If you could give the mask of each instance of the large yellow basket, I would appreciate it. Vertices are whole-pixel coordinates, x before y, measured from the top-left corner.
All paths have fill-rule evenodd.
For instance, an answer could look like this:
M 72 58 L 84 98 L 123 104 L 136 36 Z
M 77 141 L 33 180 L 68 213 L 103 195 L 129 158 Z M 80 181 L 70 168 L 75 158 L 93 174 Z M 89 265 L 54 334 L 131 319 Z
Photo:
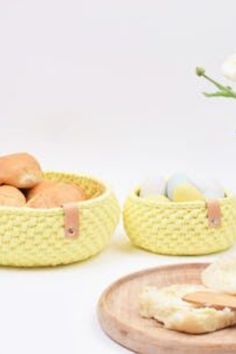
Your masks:
M 210 209 L 208 204 L 203 201 L 177 203 L 173 202 L 169 203 L 152 201 L 140 197 L 138 187 L 127 199 L 125 203 L 123 215 L 124 221 L 124 226 L 128 236 L 134 245 L 149 251 L 160 254 L 173 255 L 199 255 L 208 254 L 224 250 L 232 246 L 236 238 L 236 197 L 228 196 L 217 201 L 217 208 Z M 220 217 L 219 224 L 214 225 L 214 219 L 209 219 L 210 215 L 209 210 L 214 213 L 216 209 Z
M 76 203 L 79 223 L 79 234 L 77 238 L 71 238 L 65 237 L 65 212 L 63 208 L 41 209 L 0 207 L 0 265 L 27 267 L 53 266 L 71 263 L 87 259 L 101 251 L 107 244 L 111 238 L 119 220 L 119 207 L 116 198 L 110 189 L 104 184 L 96 179 L 86 176 L 65 173 L 49 172 L 44 174 L 45 179 L 59 181 L 70 182 L 78 184 L 84 188 L 89 199 L 88 200 Z

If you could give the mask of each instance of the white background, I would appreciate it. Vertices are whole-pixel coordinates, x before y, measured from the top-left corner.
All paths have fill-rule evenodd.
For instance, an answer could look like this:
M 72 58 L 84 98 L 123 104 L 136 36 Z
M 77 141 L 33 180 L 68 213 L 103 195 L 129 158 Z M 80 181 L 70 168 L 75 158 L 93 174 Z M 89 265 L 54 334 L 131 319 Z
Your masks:
M 194 74 L 195 65 L 202 65 L 215 77 L 221 79 L 220 66 L 225 57 L 236 51 L 235 44 L 235 21 L 236 5 L 235 0 L 218 1 L 124 0 L 115 1 L 107 0 L 43 0 L 39 1 L 21 0 L 0 1 L 0 152 L 5 153 L 25 150 L 34 154 L 41 160 L 44 169 L 91 173 L 110 182 L 122 202 L 129 190 L 147 175 L 183 171 L 216 177 L 236 192 L 235 165 L 236 141 L 236 102 L 229 99 L 206 99 L 199 92 L 213 88 Z M 23 353 L 28 354 L 125 353 L 126 351 L 105 337 L 99 328 L 96 318 L 96 303 L 103 289 L 112 281 L 128 272 L 165 263 L 192 261 L 191 258 L 176 258 L 156 256 L 132 248 L 120 227 L 110 246 L 100 255 L 92 260 L 77 265 L 49 270 L 22 270 L 0 269 L 0 317 L 1 351 L 5 354 Z M 197 257 L 193 261 L 202 261 L 205 257 Z

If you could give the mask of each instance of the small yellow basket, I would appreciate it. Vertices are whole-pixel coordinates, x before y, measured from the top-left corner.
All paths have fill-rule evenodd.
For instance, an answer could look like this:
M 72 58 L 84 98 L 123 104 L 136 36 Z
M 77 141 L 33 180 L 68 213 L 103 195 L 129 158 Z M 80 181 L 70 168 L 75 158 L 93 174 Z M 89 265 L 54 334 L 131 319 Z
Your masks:
M 139 196 L 139 189 L 136 189 L 127 199 L 125 203 L 123 216 L 124 220 L 124 226 L 128 236 L 134 245 L 149 251 L 156 253 L 170 255 L 201 255 L 208 254 L 224 250 L 232 246 L 236 238 L 236 198 L 228 195 L 224 198 L 214 201 L 205 202 L 203 201 L 177 203 L 173 202 L 167 203 L 144 199 Z
M 101 251 L 107 244 L 111 238 L 119 220 L 119 207 L 116 198 L 110 189 L 101 182 L 94 178 L 66 173 L 49 172 L 44 174 L 45 178 L 51 180 L 69 182 L 80 185 L 85 190 L 88 200 L 75 203 L 71 219 L 66 209 L 61 208 L 43 209 L 0 207 L 0 265 L 27 267 L 53 266 L 71 263 L 87 259 Z M 78 228 L 76 237 L 68 237 L 68 230 L 65 229 L 67 223 L 71 221 L 77 223 L 76 227 Z

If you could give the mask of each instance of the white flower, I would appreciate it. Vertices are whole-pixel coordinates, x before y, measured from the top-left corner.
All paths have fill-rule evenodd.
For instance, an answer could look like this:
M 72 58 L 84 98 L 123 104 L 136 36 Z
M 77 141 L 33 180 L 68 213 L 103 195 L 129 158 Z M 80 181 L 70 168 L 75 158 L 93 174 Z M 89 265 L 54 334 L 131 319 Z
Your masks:
M 222 68 L 223 75 L 228 79 L 230 79 L 232 81 L 236 81 L 236 54 L 233 54 L 223 63 Z

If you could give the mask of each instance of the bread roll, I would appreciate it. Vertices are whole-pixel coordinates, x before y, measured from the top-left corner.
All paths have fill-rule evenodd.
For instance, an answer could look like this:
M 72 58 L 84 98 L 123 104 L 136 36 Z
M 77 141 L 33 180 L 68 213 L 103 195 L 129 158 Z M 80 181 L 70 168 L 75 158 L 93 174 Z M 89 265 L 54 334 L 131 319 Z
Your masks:
M 223 258 L 214 262 L 203 271 L 201 275 L 201 278 L 204 285 L 210 288 L 225 292 L 231 294 L 236 295 L 236 258 L 231 258 L 227 259 Z
M 42 177 L 41 176 L 41 169 L 39 164 L 36 159 L 32 156 L 26 153 L 17 153 L 0 157 L 0 184 L 6 184 L 14 186 L 18 188 L 30 188 L 34 186 L 41 181 Z
M 28 199 L 27 206 L 33 208 L 48 208 L 61 207 L 64 203 L 76 202 L 81 201 L 86 199 L 86 195 L 82 188 L 74 184 L 65 183 L 63 182 L 43 181 L 28 192 L 27 201 Z
M 162 323 L 163 323 L 165 328 L 187 333 L 196 334 L 209 333 L 236 324 L 236 313 L 227 308 L 223 310 L 217 310 L 213 308 L 205 307 L 200 307 L 182 300 L 182 297 L 190 293 L 201 290 L 207 291 L 207 289 L 202 286 L 194 285 L 174 285 L 169 287 L 158 289 L 154 287 L 146 287 L 140 296 L 139 309 L 141 316 L 147 318 L 153 318 Z
M 26 199 L 24 195 L 21 191 L 16 188 L 12 186 L 7 185 L 3 185 L 1 186 L 0 187 L 0 206 L 6 206 L 21 207 L 25 205 L 26 203 Z
M 43 192 L 49 188 L 50 188 L 56 185 L 59 182 L 56 182 L 48 180 L 42 180 L 42 181 L 32 188 L 27 190 L 26 192 L 27 202 L 35 196 L 42 192 Z

